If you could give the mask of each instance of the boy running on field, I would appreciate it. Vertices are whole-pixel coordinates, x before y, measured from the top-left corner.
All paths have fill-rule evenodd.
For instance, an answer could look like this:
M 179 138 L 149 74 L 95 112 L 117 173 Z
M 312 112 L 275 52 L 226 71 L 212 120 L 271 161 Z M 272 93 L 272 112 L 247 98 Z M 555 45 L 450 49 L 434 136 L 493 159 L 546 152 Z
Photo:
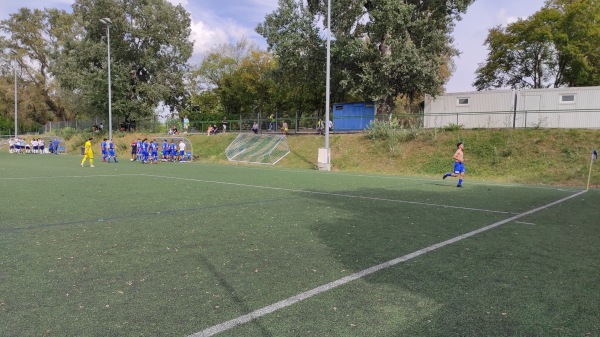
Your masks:
M 465 172 L 464 161 L 464 152 L 463 154 L 464 145 L 461 141 L 457 145 L 457 149 L 455 153 L 452 158 L 455 160 L 453 173 L 446 173 L 442 178 L 445 179 L 450 176 L 455 177 L 459 176 L 457 187 L 462 187 L 462 184 Z

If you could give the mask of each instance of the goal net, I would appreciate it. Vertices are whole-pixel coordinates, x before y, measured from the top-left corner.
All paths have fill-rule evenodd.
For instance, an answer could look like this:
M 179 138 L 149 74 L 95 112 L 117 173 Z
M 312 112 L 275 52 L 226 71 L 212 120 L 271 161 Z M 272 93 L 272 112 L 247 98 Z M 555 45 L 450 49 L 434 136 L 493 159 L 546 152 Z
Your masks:
M 67 146 L 66 141 L 63 137 L 47 136 L 39 137 L 44 140 L 44 153 L 55 153 L 62 154 L 67 153 Z
M 285 135 L 271 135 L 265 134 L 261 135 L 249 134 L 239 134 L 231 144 L 226 148 L 225 153 L 229 161 L 233 161 L 260 164 L 265 164 L 274 165 L 286 156 L 290 151 Z

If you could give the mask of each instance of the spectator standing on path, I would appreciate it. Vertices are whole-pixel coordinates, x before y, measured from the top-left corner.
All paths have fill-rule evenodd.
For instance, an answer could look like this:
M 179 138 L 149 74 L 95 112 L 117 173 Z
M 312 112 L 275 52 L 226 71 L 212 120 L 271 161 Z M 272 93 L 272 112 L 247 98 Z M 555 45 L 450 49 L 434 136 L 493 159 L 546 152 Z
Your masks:
M 329 119 L 327 124 L 329 129 L 329 132 L 332 132 L 334 128 L 333 122 L 330 120 Z
M 451 173 L 447 173 L 442 177 L 445 179 L 450 176 L 455 177 L 459 176 L 457 187 L 462 187 L 462 184 L 465 172 L 464 161 L 464 152 L 463 154 L 464 145 L 461 141 L 457 145 L 457 149 L 452 158 L 455 160 L 453 172 Z
M 89 138 L 86 142 L 84 146 L 84 156 L 81 163 L 81 167 L 84 167 L 84 162 L 85 164 L 86 159 L 89 159 L 90 167 L 94 168 L 93 161 L 93 153 L 92 146 L 91 142 L 93 138 Z
M 319 135 L 322 135 L 324 130 L 324 123 L 322 119 L 319 119 L 317 123 L 317 131 Z
M 224 117 L 222 121 L 222 132 L 225 133 L 227 129 L 227 126 L 228 122 L 226 117 Z
M 269 117 L 269 128 L 267 128 L 271 131 L 275 131 L 275 117 L 273 113 L 271 113 Z
M 186 116 L 188 115 L 184 116 L 183 123 L 183 131 L 184 133 L 188 133 L 189 121 L 188 117 Z

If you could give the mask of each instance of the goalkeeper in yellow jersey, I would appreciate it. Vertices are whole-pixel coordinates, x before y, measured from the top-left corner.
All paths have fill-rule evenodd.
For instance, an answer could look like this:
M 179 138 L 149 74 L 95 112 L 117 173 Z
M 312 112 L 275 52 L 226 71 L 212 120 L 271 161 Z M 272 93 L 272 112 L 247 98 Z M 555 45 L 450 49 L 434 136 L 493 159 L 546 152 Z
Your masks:
M 91 145 L 92 138 L 89 138 L 88 141 L 86 141 L 84 148 L 84 156 L 81 163 L 81 167 L 84 167 L 84 164 L 87 158 L 89 158 L 90 167 L 94 167 L 93 162 L 93 156 L 92 143 Z

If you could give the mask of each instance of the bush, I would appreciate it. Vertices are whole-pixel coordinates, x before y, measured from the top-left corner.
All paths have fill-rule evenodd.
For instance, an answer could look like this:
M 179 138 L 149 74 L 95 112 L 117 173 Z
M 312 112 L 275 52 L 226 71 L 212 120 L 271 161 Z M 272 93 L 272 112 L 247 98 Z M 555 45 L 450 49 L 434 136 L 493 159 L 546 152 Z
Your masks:
M 400 142 L 412 140 L 416 138 L 418 134 L 418 129 L 410 127 L 411 128 L 402 128 L 398 120 L 394 118 L 390 121 L 380 121 L 376 120 L 372 121 L 368 127 L 365 132 L 367 137 L 372 140 L 390 140 L 396 142 Z
M 459 131 L 463 129 L 465 127 L 461 124 L 457 124 L 451 123 L 447 125 L 443 128 L 444 130 L 445 131 Z
M 70 127 L 64 127 L 66 128 L 61 128 L 56 130 L 55 132 L 57 136 L 61 137 L 67 140 L 71 138 L 79 132 L 74 128 Z

